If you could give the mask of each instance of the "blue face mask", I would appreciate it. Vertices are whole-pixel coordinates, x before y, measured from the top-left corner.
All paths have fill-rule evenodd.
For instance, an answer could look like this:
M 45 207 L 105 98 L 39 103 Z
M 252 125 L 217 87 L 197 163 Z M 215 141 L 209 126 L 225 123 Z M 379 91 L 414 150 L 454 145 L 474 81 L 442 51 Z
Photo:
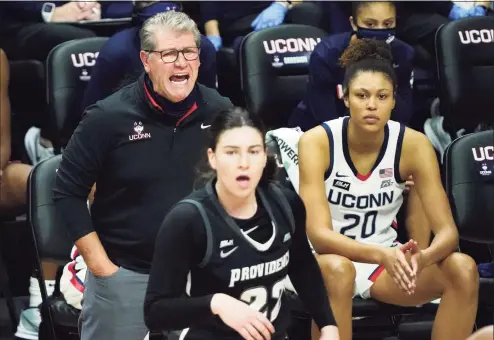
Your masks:
M 370 39 L 374 39 L 378 40 L 385 41 L 390 37 L 395 35 L 395 30 L 394 28 L 390 29 L 375 29 L 365 28 L 357 26 L 357 30 L 356 34 L 359 39 L 365 38 Z
M 147 19 L 158 13 L 164 12 L 172 10 L 181 11 L 181 7 L 178 3 L 172 2 L 157 2 L 142 9 L 134 14 L 135 20 L 140 24 L 144 23 Z

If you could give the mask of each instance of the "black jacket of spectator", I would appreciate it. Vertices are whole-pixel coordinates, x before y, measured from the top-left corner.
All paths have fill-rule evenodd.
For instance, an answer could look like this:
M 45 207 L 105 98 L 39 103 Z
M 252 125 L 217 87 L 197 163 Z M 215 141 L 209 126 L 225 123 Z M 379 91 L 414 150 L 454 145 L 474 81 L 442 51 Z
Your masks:
M 199 85 L 183 103 L 171 103 L 154 93 L 146 76 L 141 76 L 138 81 L 124 88 L 107 98 L 89 107 L 64 152 L 54 188 L 54 198 L 56 206 L 74 241 L 92 232 L 96 231 L 111 261 L 118 266 L 146 274 L 150 268 L 156 235 L 165 215 L 171 206 L 191 192 L 198 164 L 205 152 L 205 144 L 209 125 L 217 111 L 233 106 L 228 99 L 220 96 L 215 90 Z M 86 203 L 89 191 L 96 182 L 96 193 L 90 216 Z M 187 113 L 170 109 L 187 103 Z

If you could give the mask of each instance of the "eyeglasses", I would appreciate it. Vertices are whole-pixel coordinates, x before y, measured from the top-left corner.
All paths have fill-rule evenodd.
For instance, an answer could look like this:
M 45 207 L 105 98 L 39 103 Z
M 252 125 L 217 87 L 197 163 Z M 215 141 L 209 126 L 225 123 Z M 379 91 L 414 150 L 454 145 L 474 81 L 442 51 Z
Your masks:
M 177 60 L 180 53 L 184 56 L 185 60 L 192 61 L 198 59 L 200 51 L 200 48 L 196 47 L 188 47 L 181 50 L 171 49 L 159 51 L 153 50 L 148 50 L 145 52 L 152 53 L 159 53 L 163 62 L 166 63 L 172 63 Z

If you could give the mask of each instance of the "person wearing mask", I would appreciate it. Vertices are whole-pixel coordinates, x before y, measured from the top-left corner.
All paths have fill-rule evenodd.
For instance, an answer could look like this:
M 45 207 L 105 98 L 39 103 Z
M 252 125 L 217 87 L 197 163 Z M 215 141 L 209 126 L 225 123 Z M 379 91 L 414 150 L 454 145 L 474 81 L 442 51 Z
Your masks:
M 97 62 L 92 71 L 91 78 L 86 88 L 82 103 L 82 112 L 85 108 L 110 95 L 122 87 L 136 80 L 142 73 L 144 69 L 139 57 L 140 47 L 140 42 L 139 31 L 145 21 L 152 16 L 158 13 L 171 10 L 180 11 L 182 6 L 176 2 L 140 1 L 135 4 L 132 27 L 123 30 L 110 37 L 108 41 L 103 45 L 99 52 Z M 212 88 L 216 88 L 216 52 L 213 45 L 206 37 L 201 35 L 200 46 L 200 66 L 198 78 L 198 83 Z M 77 118 L 81 118 L 79 114 L 76 114 Z
M 251 1 L 247 2 L 229 1 L 223 1 L 219 2 L 211 1 L 200 1 L 201 20 L 207 37 L 213 44 L 217 50 L 224 46 L 232 46 L 237 51 L 242 37 L 253 31 L 258 31 L 265 28 L 278 26 L 284 23 L 302 24 L 312 26 L 321 27 L 323 18 L 321 7 L 318 4 L 310 2 L 277 0 L 275 1 Z
M 167 214 L 157 238 L 144 309 L 146 323 L 151 330 L 172 332 L 167 339 L 213 340 L 220 339 L 285 339 L 291 319 L 291 308 L 286 302 L 285 283 L 289 276 L 308 311 L 314 318 L 322 334 L 320 340 L 339 340 L 338 331 L 327 298 L 323 280 L 307 239 L 305 228 L 305 207 L 296 192 L 279 187 L 273 180 L 276 170 L 275 160 L 267 155 L 264 139 L 265 131 L 259 119 L 240 107 L 220 112 L 211 125 L 207 153 L 208 160 L 205 171 L 199 175 L 206 186 L 183 199 Z M 184 296 L 189 273 L 190 277 L 190 295 Z M 250 268 L 250 275 L 245 275 L 245 268 Z
M 293 111 L 289 119 L 288 126 L 293 127 L 298 126 L 304 131 L 308 130 L 325 121 L 348 115 L 348 111 L 343 103 L 341 86 L 344 76 L 344 68 L 339 64 L 339 59 L 345 49 L 350 45 L 361 39 L 374 39 L 386 41 L 391 47 L 393 55 L 393 63 L 398 81 L 397 88 L 396 107 L 393 111 L 392 118 L 400 123 L 408 124 L 413 112 L 411 81 L 414 52 L 413 48 L 407 44 L 395 38 L 396 18 L 395 4 L 393 2 L 359 1 L 352 3 L 352 15 L 350 19 L 353 31 L 328 36 L 317 45 L 311 55 L 309 63 L 309 77 L 306 92 L 304 98 Z
M 457 252 L 459 237 L 449 202 L 441 181 L 440 170 L 434 149 L 426 136 L 390 119 L 395 104 L 397 80 L 393 69 L 389 45 L 375 40 L 362 40 L 348 47 L 341 58 L 346 70 L 343 83 L 344 101 L 350 112 L 350 116 L 338 118 L 324 123 L 304 133 L 298 143 L 300 180 L 299 192 L 307 210 L 307 234 L 317 253 L 316 257 L 321 268 L 342 340 L 352 340 L 352 298 L 356 296 L 398 306 L 419 306 L 441 297 L 432 332 L 432 340 L 464 340 L 472 333 L 478 308 L 479 279 L 475 262 L 470 256 Z M 404 179 L 411 177 L 415 182 L 409 198 L 410 211 L 420 209 L 425 213 L 434 237 L 429 245 L 422 248 L 414 238 L 403 244 L 397 241 L 398 227 L 396 216 L 403 202 Z
M 200 34 L 195 22 L 182 12 L 169 11 L 152 16 L 144 23 L 140 30 L 141 58 L 145 72 L 138 80 L 86 109 L 83 118 L 64 150 L 53 191 L 55 207 L 88 268 L 80 322 L 81 340 L 100 340 L 115 339 L 128 340 L 143 339 L 147 332 L 143 311 L 144 300 L 156 235 L 167 211 L 194 188 L 195 167 L 203 153 L 207 131 L 215 113 L 233 106 L 228 99 L 220 96 L 216 90 L 198 84 Z M 89 214 L 86 202 L 92 184 L 96 184 L 95 197 Z

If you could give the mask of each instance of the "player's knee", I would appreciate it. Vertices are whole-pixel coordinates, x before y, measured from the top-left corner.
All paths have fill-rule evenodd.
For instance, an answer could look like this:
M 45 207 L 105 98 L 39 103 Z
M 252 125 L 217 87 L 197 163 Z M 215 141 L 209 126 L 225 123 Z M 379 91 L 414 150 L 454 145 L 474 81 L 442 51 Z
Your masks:
M 479 283 L 479 276 L 476 263 L 471 257 L 465 254 L 455 252 L 446 258 L 443 263 L 443 271 L 449 283 L 457 289 L 460 289 L 467 294 L 477 294 Z
M 318 262 L 327 287 L 330 295 L 353 295 L 354 285 L 356 274 L 355 268 L 352 262 L 347 258 L 337 255 L 322 255 L 318 257 Z

